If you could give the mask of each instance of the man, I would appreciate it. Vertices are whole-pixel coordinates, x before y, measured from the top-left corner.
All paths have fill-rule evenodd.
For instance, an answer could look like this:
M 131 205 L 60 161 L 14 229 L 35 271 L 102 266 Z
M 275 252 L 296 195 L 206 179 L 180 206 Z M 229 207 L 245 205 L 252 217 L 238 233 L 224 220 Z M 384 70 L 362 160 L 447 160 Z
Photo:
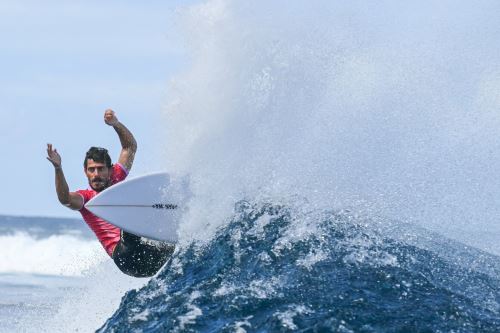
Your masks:
M 119 121 L 113 110 L 107 109 L 104 115 L 104 120 L 106 124 L 113 127 L 118 135 L 122 147 L 118 162 L 113 165 L 106 149 L 92 146 L 86 154 L 84 161 L 84 171 L 89 183 L 89 189 L 70 192 L 62 168 L 61 158 L 57 150 L 53 148 L 51 143 L 47 145 L 47 158 L 53 165 L 55 169 L 55 182 L 57 195 L 61 204 L 81 213 L 84 220 L 93 231 L 108 254 L 112 258 L 119 269 L 126 274 L 136 277 L 144 277 L 153 276 L 166 262 L 174 250 L 174 245 L 148 240 L 126 232 L 98 217 L 93 214 L 84 207 L 87 202 L 101 191 L 125 179 L 132 166 L 137 148 L 137 143 L 131 132 Z

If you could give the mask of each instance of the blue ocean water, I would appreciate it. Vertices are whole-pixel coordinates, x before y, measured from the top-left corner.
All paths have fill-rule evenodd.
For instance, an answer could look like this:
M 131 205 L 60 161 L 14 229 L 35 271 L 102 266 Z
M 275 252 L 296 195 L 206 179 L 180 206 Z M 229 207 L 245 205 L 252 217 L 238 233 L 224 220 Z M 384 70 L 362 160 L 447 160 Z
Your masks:
M 353 215 L 347 211 L 324 211 L 298 215 L 286 207 L 269 204 L 252 204 L 244 201 L 238 203 L 231 221 L 219 230 L 211 241 L 203 245 L 192 244 L 179 251 L 161 273 L 141 289 L 130 291 L 123 297 L 120 307 L 98 332 L 285 332 L 289 331 L 312 332 L 498 332 L 500 325 L 500 258 L 447 239 L 436 234 L 402 228 L 392 223 L 392 232 L 387 227 L 389 220 L 382 224 Z
M 61 332 L 76 331 L 89 332 L 94 331 L 112 314 L 124 292 L 145 283 L 131 281 L 123 278 L 118 270 L 114 268 L 90 230 L 83 221 L 77 219 L 38 217 L 0 216 L 0 233 L 1 253 L 0 268 L 0 332 Z
M 0 264 L 0 332 L 28 331 L 43 328 L 43 323 L 45 319 L 54 315 L 68 291 L 79 287 L 81 278 L 78 271 L 70 268 L 65 269 L 63 265 L 68 265 L 69 256 L 64 256 L 63 251 L 69 249 L 68 242 L 76 241 L 85 244 L 91 241 L 90 234 L 79 221 L 70 219 L 26 217 L 0 216 L 0 237 L 2 244 L 2 260 Z M 59 250 L 54 251 L 57 245 Z
M 12 272 L 10 273 L 0 273 L 0 332 L 17 332 L 22 331 L 27 332 L 44 331 L 45 321 L 49 318 L 57 314 L 58 305 L 62 303 L 69 290 L 78 289 L 81 284 L 80 278 L 64 276 L 41 274 Z

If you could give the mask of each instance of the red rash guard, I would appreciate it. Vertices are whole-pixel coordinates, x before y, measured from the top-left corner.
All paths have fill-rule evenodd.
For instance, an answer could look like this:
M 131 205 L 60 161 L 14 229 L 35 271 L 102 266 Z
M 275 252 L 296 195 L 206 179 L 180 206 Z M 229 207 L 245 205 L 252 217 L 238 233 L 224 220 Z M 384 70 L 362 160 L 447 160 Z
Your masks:
M 114 249 L 120 239 L 120 229 L 93 214 L 83 206 L 79 211 L 87 224 L 92 230 L 110 257 L 111 257 Z M 111 186 L 122 181 L 127 177 L 128 173 L 124 166 L 118 163 L 113 166 L 110 180 L 111 178 Z M 91 188 L 84 190 L 79 190 L 75 193 L 79 193 L 84 199 L 84 205 L 91 199 L 99 193 Z

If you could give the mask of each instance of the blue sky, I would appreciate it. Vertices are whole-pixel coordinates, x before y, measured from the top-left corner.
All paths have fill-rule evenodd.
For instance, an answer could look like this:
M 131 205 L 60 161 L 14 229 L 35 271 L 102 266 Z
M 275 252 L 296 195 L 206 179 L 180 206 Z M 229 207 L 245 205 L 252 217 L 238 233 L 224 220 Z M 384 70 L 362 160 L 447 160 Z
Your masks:
M 113 108 L 121 121 L 131 129 L 140 145 L 132 176 L 162 169 L 166 157 L 160 153 L 167 143 L 162 137 L 162 125 L 166 120 L 162 114 L 166 100 L 169 80 L 186 65 L 187 61 L 182 49 L 182 44 L 176 35 L 175 10 L 187 1 L 150 1 L 146 2 L 126 1 L 33 1 L 1 0 L 0 5 L 0 38 L 2 42 L 0 86 L 0 149 L 3 153 L 1 168 L 3 188 L 0 195 L 0 214 L 47 216 L 79 216 L 58 203 L 55 193 L 52 167 L 46 159 L 46 143 L 51 142 L 61 154 L 66 177 L 72 191 L 87 186 L 82 164 L 85 151 L 92 145 L 108 147 L 114 160 L 118 157 L 120 146 L 114 130 L 104 124 L 102 119 L 105 108 Z

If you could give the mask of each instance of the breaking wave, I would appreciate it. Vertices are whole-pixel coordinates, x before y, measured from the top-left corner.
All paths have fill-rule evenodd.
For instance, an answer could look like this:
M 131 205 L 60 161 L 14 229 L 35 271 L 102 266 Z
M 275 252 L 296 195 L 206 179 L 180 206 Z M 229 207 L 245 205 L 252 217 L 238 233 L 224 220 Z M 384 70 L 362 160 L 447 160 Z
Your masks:
M 268 204 L 251 205 L 247 202 L 239 202 L 232 220 L 219 231 L 211 241 L 203 245 L 193 243 L 179 251 L 159 275 L 141 289 L 128 292 L 117 311 L 98 332 L 147 331 L 188 332 L 283 331 L 295 330 L 349 332 L 496 332 L 500 324 L 500 264 L 498 258 L 436 235 L 391 229 L 394 237 L 383 236 L 379 231 L 385 229 L 385 234 L 391 233 L 385 222 L 379 230 L 380 222 L 364 219 L 349 212 L 322 211 L 318 213 L 298 214 L 287 208 Z M 431 249 L 437 244 L 440 248 L 438 252 Z

